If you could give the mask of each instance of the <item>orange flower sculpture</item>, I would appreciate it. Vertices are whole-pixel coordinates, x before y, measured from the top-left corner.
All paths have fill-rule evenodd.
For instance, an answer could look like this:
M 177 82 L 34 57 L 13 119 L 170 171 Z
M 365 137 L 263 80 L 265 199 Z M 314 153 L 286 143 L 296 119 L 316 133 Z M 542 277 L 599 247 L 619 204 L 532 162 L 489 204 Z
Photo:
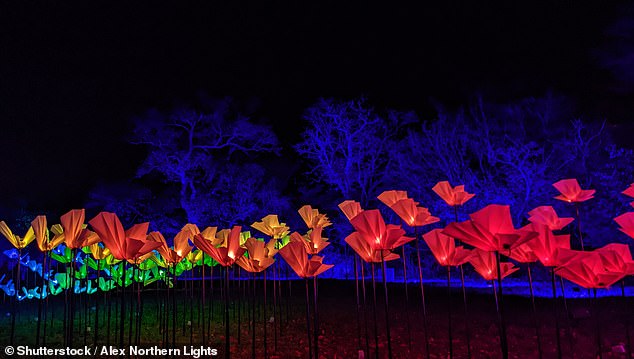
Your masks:
M 80 248 L 91 245 L 100 241 L 100 239 L 97 234 L 86 229 L 84 224 L 85 218 L 85 209 L 76 210 L 72 210 L 60 217 L 60 220 L 63 231 L 64 239 L 65 243 L 68 248 Z
M 271 240 L 267 243 L 253 238 L 248 238 L 244 245 L 246 248 L 248 256 L 240 256 L 235 263 L 247 271 L 254 273 L 263 271 L 275 262 L 274 255 L 278 252 L 275 248 L 275 240 Z
M 231 266 L 238 258 L 243 256 L 245 249 L 240 246 L 240 238 L 241 226 L 235 226 L 229 231 L 225 231 L 226 235 L 219 235 L 219 240 L 210 240 L 205 238 L 203 233 L 199 233 L 194 236 L 194 245 L 210 256 L 223 266 Z M 216 247 L 216 243 L 220 243 L 218 247 Z M 209 234 L 212 230 L 211 230 L 205 234 Z
M 591 252 L 580 252 L 566 264 L 557 268 L 556 273 L 562 277 L 585 288 L 608 288 L 626 275 L 623 273 L 618 273 L 608 272 L 604 267 L 600 254 L 595 251 Z
M 437 222 L 441 219 L 432 216 L 428 209 L 423 207 L 416 207 L 419 203 L 410 198 L 407 198 L 407 191 L 395 191 L 393 190 L 384 192 L 377 198 L 389 207 L 410 227 L 418 227 Z
M 400 226 L 390 224 L 386 225 L 381 214 L 378 209 L 374 209 L 361 212 L 350 221 L 352 225 L 372 247 L 376 250 L 392 250 L 401 246 L 415 239 L 414 238 L 404 236 L 405 232 Z
M 433 255 L 441 266 L 458 266 L 467 262 L 471 256 L 471 251 L 466 249 L 462 246 L 455 247 L 455 241 L 453 238 L 443 234 L 441 229 L 435 229 L 423 235 L 423 238 L 431 250 Z
M 17 236 L 13 234 L 13 233 L 9 228 L 4 221 L 0 221 L 0 233 L 17 249 L 23 249 L 36 238 L 32 227 L 30 227 L 24 237 Z
M 363 210 L 360 205 L 360 203 L 352 200 L 347 200 L 337 205 L 344 214 L 349 221 L 350 221 L 360 213 L 364 211 Z
M 496 256 L 495 254 L 489 251 L 485 251 L 475 248 L 477 249 L 472 250 L 472 255 L 469 261 L 477 272 L 487 281 L 492 281 L 497 279 Z M 500 265 L 500 270 L 502 278 L 504 278 L 518 270 L 519 268 L 514 266 L 514 264 L 509 262 L 502 262 Z
M 324 264 L 322 256 L 313 255 L 309 260 L 303 244 L 296 241 L 292 241 L 278 251 L 279 253 L 299 277 L 304 278 L 314 277 L 333 267 L 331 264 Z
M 534 238 L 537 234 L 533 232 L 525 230 L 518 230 L 514 228 L 510 212 L 510 207 L 506 205 L 497 205 L 493 204 L 486 207 L 470 215 L 470 220 L 458 223 L 450 223 L 443 231 L 444 234 L 462 241 L 477 248 L 487 251 L 508 251 Z
M 102 212 L 88 222 L 89 223 L 103 243 L 110 251 L 114 258 L 135 263 L 139 262 L 140 258 L 158 248 L 161 244 L 147 239 L 147 234 L 149 223 L 136 224 L 124 231 L 122 224 L 115 213 Z
M 595 250 L 600 255 L 605 271 L 616 273 L 622 273 L 626 275 L 634 275 L 634 262 L 628 245 L 616 243 L 612 243 Z
M 290 240 L 293 241 L 299 242 L 303 244 L 307 253 L 312 255 L 317 254 L 322 250 L 327 247 L 330 243 L 327 238 L 322 237 L 322 227 L 316 227 L 303 236 L 297 232 L 293 232 L 290 236 Z
M 528 212 L 529 217 L 528 220 L 532 223 L 547 225 L 549 229 L 554 230 L 560 230 L 569 224 L 574 221 L 574 218 L 568 217 L 560 218 L 557 214 L 552 206 L 540 206 Z
M 279 239 L 285 237 L 289 232 L 289 227 L 284 223 L 280 223 L 277 215 L 268 215 L 263 218 L 261 222 L 255 222 L 250 226 L 253 228 L 275 239 Z
M 378 263 L 382 262 L 382 259 L 387 262 L 388 261 L 394 260 L 399 258 L 399 255 L 388 250 L 377 250 L 373 249 L 371 245 L 365 240 L 361 234 L 357 232 L 354 232 L 345 238 L 345 242 L 366 262 L 371 263 Z
M 618 229 L 632 238 L 634 238 L 634 212 L 628 212 L 619 216 L 614 219 L 619 225 L 621 227 Z
M 462 205 L 475 196 L 475 194 L 468 193 L 464 189 L 464 185 L 460 185 L 453 188 L 448 181 L 441 181 L 436 184 L 432 189 L 435 193 L 439 195 L 449 206 L 460 206 Z
M 548 226 L 541 224 L 532 223 L 524 227 L 528 231 L 532 231 L 533 233 L 537 233 L 537 236 L 526 244 L 543 265 L 547 267 L 552 267 L 561 265 L 563 259 L 560 252 L 570 249 L 570 235 L 554 235 Z
M 565 179 L 557 182 L 552 185 L 562 194 L 553 198 L 568 202 L 575 202 L 573 203 L 583 202 L 588 200 L 594 198 L 594 193 L 597 191 L 593 189 L 589 190 L 582 190 L 577 180 L 575 179 Z
M 327 216 L 319 213 L 318 209 L 313 209 L 310 205 L 306 205 L 302 207 L 298 210 L 301 217 L 304 221 L 309 229 L 312 229 L 318 227 L 324 228 L 333 224 L 329 220 Z
M 169 247 L 163 235 L 159 231 L 151 232 L 147 239 L 161 244 L 157 249 L 157 250 L 166 262 L 171 264 L 175 264 L 181 261 L 192 251 L 193 247 L 189 245 L 189 239 L 193 239 L 194 236 L 199 233 L 198 229 L 195 225 L 187 224 L 181 230 L 174 238 L 174 247 L 173 249 Z M 192 228 L 193 225 L 196 229 Z
M 60 244 L 64 242 L 64 236 L 54 236 L 52 240 L 50 240 L 50 234 L 49 230 L 47 226 L 47 218 L 43 215 L 39 215 L 31 222 L 31 226 L 33 229 L 35 237 L 38 247 L 42 252 L 46 252 L 50 251 L 56 247 Z
M 630 197 L 634 198 L 634 183 L 632 183 L 627 189 L 622 192 L 624 194 Z M 634 207 L 634 201 L 629 204 L 633 207 Z

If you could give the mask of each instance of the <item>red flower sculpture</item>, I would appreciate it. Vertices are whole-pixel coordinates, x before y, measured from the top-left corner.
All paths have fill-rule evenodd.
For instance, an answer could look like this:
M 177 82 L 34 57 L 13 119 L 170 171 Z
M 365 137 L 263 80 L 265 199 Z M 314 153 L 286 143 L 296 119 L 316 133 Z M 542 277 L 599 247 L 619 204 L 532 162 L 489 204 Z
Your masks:
M 406 223 L 411 227 L 418 227 L 433 223 L 438 222 L 439 218 L 432 216 L 428 209 L 423 207 L 416 207 L 419 203 L 410 198 L 407 198 L 407 191 L 395 191 L 384 191 L 378 198 L 380 200 L 389 207 Z
M 557 268 L 556 273 L 562 277 L 585 288 L 607 288 L 625 276 L 625 274 L 608 272 L 604 267 L 600 254 L 594 251 L 592 252 L 580 252 L 566 264 Z
M 521 245 L 512 249 L 510 253 L 509 257 L 521 263 L 530 263 L 537 262 L 538 258 L 530 247 L 530 242 Z
M 529 217 L 528 220 L 532 223 L 540 224 L 548 226 L 549 229 L 554 230 L 560 230 L 575 220 L 570 217 L 560 218 L 557 214 L 552 206 L 540 206 L 528 212 Z
M 568 202 L 583 202 L 593 198 L 596 190 L 582 190 L 577 180 L 575 179 L 565 179 L 557 182 L 552 185 L 562 194 L 553 198 Z
M 487 251 L 508 251 L 534 238 L 537 234 L 531 231 L 515 229 L 512 222 L 510 211 L 510 207 L 505 205 L 490 205 L 470 215 L 471 220 L 458 223 L 450 223 L 443 231 L 444 234 L 458 239 L 477 248 Z
M 304 278 L 313 277 L 318 275 L 333 267 L 333 265 L 327 264 L 323 264 L 323 258 L 320 256 L 314 255 L 309 259 L 302 243 L 292 241 L 279 250 L 279 253 L 300 278 Z
M 95 231 L 106 247 L 110 249 L 111 254 L 117 259 L 135 262 L 144 255 L 158 248 L 161 244 L 147 239 L 147 232 L 149 225 L 147 222 L 135 225 L 125 231 L 120 221 L 115 213 L 102 212 L 88 222 Z
M 219 248 L 214 246 L 214 241 L 205 238 L 202 233 L 196 234 L 194 237 L 194 245 L 210 256 L 223 266 L 231 266 L 239 257 L 243 256 L 245 249 L 240 247 L 240 238 L 241 226 L 234 226 L 227 235 L 226 239 L 221 239 Z
M 407 191 L 388 190 L 390 191 L 385 191 L 380 195 L 377 198 L 383 203 L 389 207 L 390 207 L 396 203 L 401 200 L 408 199 L 407 192 Z
M 562 249 L 566 250 L 570 250 L 570 235 L 554 235 L 548 226 L 534 223 L 524 227 L 524 229 L 529 230 L 537 234 L 537 236 L 526 244 L 531 249 L 534 254 L 544 266 L 549 267 L 557 266 L 562 264 L 562 258 L 560 253 Z
M 365 261 L 369 263 L 380 263 L 382 260 L 382 256 L 384 261 L 389 261 L 397 259 L 401 256 L 388 250 L 377 250 L 373 249 L 371 245 L 365 240 L 361 234 L 357 232 L 354 232 L 345 238 L 345 242 Z
M 464 185 L 460 185 L 452 188 L 448 181 L 441 181 L 436 184 L 432 189 L 435 193 L 439 195 L 449 206 L 456 206 L 463 205 L 467 201 L 476 195 L 469 193 L 464 190 Z
M 600 256 L 606 272 L 622 273 L 626 275 L 634 275 L 634 262 L 628 245 L 616 243 L 612 243 L 595 250 Z
M 621 215 L 615 218 L 614 220 L 619 224 L 620 228 L 619 228 L 622 232 L 626 234 L 632 238 L 634 238 L 634 212 L 628 212 L 626 213 Z
M 473 266 L 474 268 L 485 280 L 490 281 L 497 279 L 496 256 L 493 252 L 480 250 L 481 249 L 472 249 L 472 255 L 469 261 Z M 500 270 L 502 277 L 502 279 L 520 269 L 517 266 L 516 268 L 512 262 L 502 262 L 500 265 Z
M 405 232 L 400 226 L 390 224 L 386 225 L 379 210 L 374 209 L 361 212 L 351 220 L 351 224 L 374 249 L 379 250 L 392 250 L 414 240 L 414 238 L 404 236 Z
M 423 238 L 431 250 L 433 255 L 441 266 L 458 266 L 468 261 L 472 255 L 470 250 L 465 249 L 461 246 L 456 247 L 454 238 L 448 236 L 442 233 L 442 229 L 435 229 L 423 235 Z
M 340 203 L 338 207 L 339 207 L 341 211 L 342 211 L 349 221 L 356 217 L 359 213 L 363 212 L 363 210 L 360 205 L 360 203 L 352 200 L 347 200 L 341 203 Z

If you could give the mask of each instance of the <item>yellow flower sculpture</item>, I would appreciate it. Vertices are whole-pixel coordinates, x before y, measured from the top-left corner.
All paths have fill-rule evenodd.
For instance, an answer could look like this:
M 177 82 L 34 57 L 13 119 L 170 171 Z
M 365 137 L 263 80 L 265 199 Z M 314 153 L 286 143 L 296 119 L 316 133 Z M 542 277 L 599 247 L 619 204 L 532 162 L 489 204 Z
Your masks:
M 31 226 L 24 237 L 14 235 L 7 225 L 4 221 L 0 221 L 0 233 L 17 249 L 23 249 L 31 242 L 36 239 L 34 231 Z
M 326 214 L 320 214 L 318 209 L 313 209 L 310 205 L 306 205 L 302 207 L 298 210 L 301 217 L 304 221 L 309 229 L 314 229 L 312 228 L 319 227 L 324 228 L 333 224 L 329 220 Z
M 264 217 L 261 222 L 254 222 L 251 227 L 275 239 L 280 239 L 286 236 L 290 232 L 290 228 L 284 223 L 279 223 L 278 216 L 276 215 L 269 215 Z

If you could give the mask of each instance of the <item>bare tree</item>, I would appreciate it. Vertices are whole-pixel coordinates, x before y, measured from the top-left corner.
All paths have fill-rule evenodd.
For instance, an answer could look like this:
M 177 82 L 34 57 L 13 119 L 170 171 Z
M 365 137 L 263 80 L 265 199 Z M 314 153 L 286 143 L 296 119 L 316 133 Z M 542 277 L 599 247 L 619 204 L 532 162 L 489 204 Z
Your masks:
M 140 177 L 153 172 L 161 173 L 165 182 L 177 184 L 180 188 L 179 202 L 189 221 L 200 221 L 203 212 L 209 210 L 205 204 L 202 196 L 208 195 L 215 190 L 214 184 L 219 182 L 227 166 L 237 154 L 249 156 L 264 153 L 277 153 L 278 147 L 277 138 L 268 126 L 256 124 L 235 110 L 231 99 L 223 99 L 216 103 L 212 111 L 203 113 L 189 109 L 178 110 L 166 117 L 154 110 L 146 116 L 135 121 L 134 136 L 130 143 L 148 146 L 148 156 L 136 173 Z
M 369 198 L 376 196 L 377 190 L 390 175 L 391 158 L 388 152 L 395 138 L 407 117 L 392 111 L 382 118 L 374 110 L 366 105 L 363 99 L 350 101 L 338 102 L 331 99 L 322 99 L 305 111 L 304 118 L 308 123 L 308 128 L 304 131 L 301 142 L 295 146 L 297 152 L 311 163 L 310 176 L 329 185 L 339 192 L 343 197 L 359 199 L 362 204 L 366 204 Z

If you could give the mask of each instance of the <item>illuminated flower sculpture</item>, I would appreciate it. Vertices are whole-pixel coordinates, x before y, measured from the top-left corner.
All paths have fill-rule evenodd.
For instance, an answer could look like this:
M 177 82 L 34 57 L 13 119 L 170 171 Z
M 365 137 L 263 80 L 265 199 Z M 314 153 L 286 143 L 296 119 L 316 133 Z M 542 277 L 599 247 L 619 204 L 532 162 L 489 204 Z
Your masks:
M 571 203 L 577 203 L 586 201 L 593 198 L 596 191 L 595 189 L 587 190 L 582 190 L 577 180 L 575 179 L 564 179 L 552 184 L 561 194 L 553 198 L 563 201 Z
M 280 223 L 277 215 L 270 215 L 263 217 L 261 222 L 255 222 L 250 226 L 253 228 L 275 239 L 280 239 L 289 234 L 289 227 L 284 223 Z
M 528 212 L 529 217 L 528 219 L 531 223 L 542 224 L 547 226 L 551 230 L 561 230 L 573 221 L 575 219 L 570 217 L 563 218 L 559 218 L 553 207 L 549 206 L 540 206 Z
M 314 334 L 315 340 L 313 348 L 311 343 L 310 326 L 310 308 L 309 287 L 308 278 L 315 277 L 334 266 L 330 264 L 324 264 L 321 256 L 314 255 L 309 258 L 305 250 L 305 245 L 295 240 L 290 242 L 279 250 L 279 253 L 298 276 L 305 279 L 306 307 L 306 321 L 307 335 L 309 347 L 309 354 L 314 349 L 315 353 L 315 358 L 319 358 L 318 343 L 319 332 L 318 331 L 318 318 L 316 281 L 313 281 L 314 303 L 314 318 L 315 330 Z
M 102 241 L 116 259 L 123 260 L 133 263 L 137 263 L 139 258 L 160 247 L 161 243 L 155 242 L 147 239 L 147 231 L 150 223 L 135 224 L 127 230 L 124 230 L 122 225 L 116 214 L 107 212 L 102 212 L 88 222 Z
M 504 313 L 502 279 L 504 276 L 500 256 L 501 252 L 509 255 L 512 250 L 535 237 L 537 233 L 525 230 L 517 230 L 513 225 L 509 206 L 492 204 L 470 215 L 470 220 L 458 223 L 450 223 L 443 231 L 444 234 L 453 237 L 484 251 L 495 252 L 498 264 L 496 277 L 498 281 L 498 292 L 500 328 L 500 342 L 503 357 L 508 357 L 508 347 L 506 335 L 506 327 Z
M 265 244 L 265 242 L 254 238 L 248 238 L 244 245 L 249 256 L 240 256 L 235 263 L 245 270 L 254 273 L 263 271 L 275 262 L 274 256 L 278 251 L 275 247 L 275 241 L 271 240 Z
M 365 240 L 361 234 L 357 232 L 353 232 L 345 238 L 345 242 L 366 262 L 371 263 L 380 263 L 382 258 L 386 261 L 394 260 L 399 258 L 399 255 L 388 250 L 376 250 Z
M 33 228 L 31 226 L 26 234 L 22 237 L 14 235 L 7 225 L 4 221 L 0 221 L 0 233 L 17 249 L 23 249 L 34 240 L 36 239 Z
M 473 249 L 471 257 L 469 261 L 477 272 L 487 281 L 494 281 L 498 279 L 498 275 L 496 257 L 493 252 L 485 251 L 478 249 Z M 514 266 L 514 264 L 510 262 L 500 263 L 501 280 L 502 279 L 520 269 Z
M 189 239 L 192 238 L 199 233 L 198 228 L 194 225 L 188 224 L 180 230 L 174 238 L 174 244 L 173 249 L 169 247 L 163 235 L 159 231 L 151 232 L 147 239 L 161 244 L 157 249 L 157 250 L 168 264 L 174 264 L 178 263 L 192 251 L 192 246 L 189 245 Z M 195 227 L 195 229 L 191 227 Z
M 451 266 L 459 266 L 468 261 L 472 254 L 470 250 L 465 249 L 461 246 L 456 247 L 454 238 L 448 236 L 442 233 L 442 229 L 435 229 L 423 235 L 425 241 L 440 265 L 446 267 L 447 275 L 447 298 L 448 320 L 449 348 L 449 357 L 453 357 L 453 343 L 452 324 L 451 283 Z
M 577 221 L 578 237 L 582 251 L 585 250 L 584 245 L 581 227 L 581 221 L 579 209 L 579 204 L 593 198 L 596 190 L 592 189 L 588 190 L 582 190 L 577 180 L 575 179 L 565 179 L 552 184 L 561 194 L 553 198 L 566 202 L 575 204 L 576 216 Z
M 469 193 L 464 190 L 465 186 L 464 185 L 460 185 L 452 188 L 448 181 L 441 181 L 436 184 L 432 189 L 435 193 L 439 195 L 449 206 L 460 206 L 476 195 Z
M 367 210 L 360 213 L 350 220 L 351 224 L 362 237 L 373 249 L 378 250 L 383 254 L 385 250 L 393 250 L 415 239 L 414 238 L 405 236 L 405 231 L 399 226 L 391 224 L 386 225 L 379 210 Z M 384 288 L 385 304 L 386 327 L 388 347 L 388 356 L 391 357 L 392 353 L 389 322 L 388 301 L 388 297 L 385 273 L 385 258 L 382 258 L 382 276 Z
M 513 225 L 509 206 L 493 204 L 486 207 L 470 215 L 471 220 L 458 223 L 450 223 L 443 231 L 444 234 L 455 238 L 484 251 L 497 252 L 504 252 L 508 253 L 512 249 L 530 240 L 535 237 L 537 233 L 525 230 L 517 230 Z
M 298 210 L 299 214 L 306 224 L 308 228 L 312 229 L 318 227 L 324 228 L 333 224 L 329 220 L 326 214 L 320 214 L 318 209 L 314 209 L 309 205 L 305 205 Z
M 317 254 L 329 245 L 328 238 L 322 238 L 322 227 L 315 227 L 314 229 L 310 230 L 307 234 L 303 236 L 296 232 L 291 233 L 290 238 L 291 241 L 295 241 L 303 244 L 307 253 L 312 255 Z
M 620 227 L 619 230 L 628 235 L 629 237 L 634 238 L 634 212 L 628 212 L 619 216 L 614 219 Z
M 349 221 L 356 217 L 359 213 L 363 212 L 363 210 L 360 205 L 360 203 L 352 200 L 347 200 L 337 205 L 344 214 Z

